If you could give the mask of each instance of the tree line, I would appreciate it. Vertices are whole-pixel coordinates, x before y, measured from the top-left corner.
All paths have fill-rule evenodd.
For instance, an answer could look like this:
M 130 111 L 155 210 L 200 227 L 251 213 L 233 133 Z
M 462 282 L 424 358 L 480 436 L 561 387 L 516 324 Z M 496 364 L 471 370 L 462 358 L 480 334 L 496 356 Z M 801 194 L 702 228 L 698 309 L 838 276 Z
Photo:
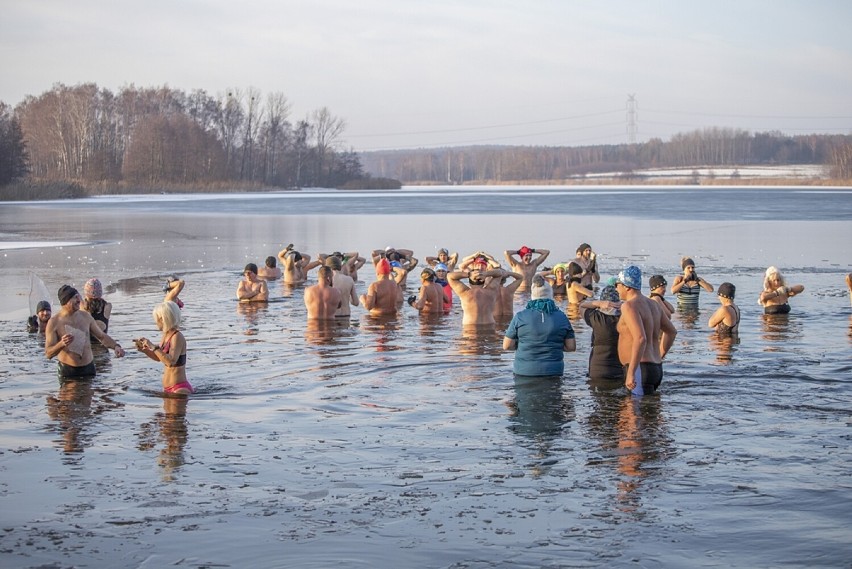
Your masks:
M 852 180 L 852 135 L 818 135 L 788 136 L 778 132 L 755 133 L 729 128 L 708 128 L 674 135 L 670 140 L 652 139 L 644 143 L 571 147 L 514 146 L 486 146 L 363 152 L 361 158 L 364 169 L 374 175 L 391 177 L 408 184 L 503 183 L 517 181 L 555 182 L 582 179 L 590 174 L 616 172 L 629 179 L 636 170 L 655 168 L 737 167 L 761 165 L 824 164 L 830 166 L 831 176 L 839 180 Z
M 338 187 L 365 178 L 358 155 L 341 149 L 346 121 L 322 107 L 301 120 L 290 121 L 291 104 L 281 92 L 262 94 L 256 89 L 236 89 L 214 96 L 199 88 L 188 93 L 167 87 L 141 88 L 130 85 L 115 93 L 91 83 L 70 86 L 59 84 L 38 96 L 29 96 L 13 109 L 0 101 L 0 185 L 23 178 L 42 183 L 76 183 L 89 190 L 152 189 L 193 186 L 197 187 Z
M 178 189 L 212 190 L 241 188 L 356 187 L 393 188 L 401 184 L 440 184 L 574 181 L 596 173 L 619 172 L 626 178 L 639 169 L 804 164 L 830 165 L 833 179 L 852 180 L 852 135 L 816 135 L 788 136 L 778 132 L 752 133 L 738 129 L 710 128 L 676 135 L 667 141 L 656 138 L 643 143 L 571 147 L 485 146 L 368 152 L 359 154 L 342 149 L 346 121 L 322 107 L 300 120 L 291 120 L 291 103 L 280 91 L 263 95 L 256 89 L 234 89 L 213 96 L 201 88 L 186 92 L 165 86 L 152 88 L 126 86 L 115 93 L 91 83 L 68 86 L 59 83 L 39 96 L 29 96 L 14 108 L 0 101 L 0 186 L 22 180 L 30 183 L 67 185 L 73 189 L 67 196 L 109 192 Z

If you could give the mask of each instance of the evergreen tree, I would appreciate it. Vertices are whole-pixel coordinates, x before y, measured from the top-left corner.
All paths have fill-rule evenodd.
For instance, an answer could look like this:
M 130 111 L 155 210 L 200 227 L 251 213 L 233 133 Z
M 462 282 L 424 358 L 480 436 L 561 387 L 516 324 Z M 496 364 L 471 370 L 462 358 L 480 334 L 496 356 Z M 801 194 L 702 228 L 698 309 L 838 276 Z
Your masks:
M 25 176 L 28 171 L 28 159 L 22 130 L 19 122 L 13 115 L 9 106 L 4 103 L 0 102 L 0 186 L 6 185 Z

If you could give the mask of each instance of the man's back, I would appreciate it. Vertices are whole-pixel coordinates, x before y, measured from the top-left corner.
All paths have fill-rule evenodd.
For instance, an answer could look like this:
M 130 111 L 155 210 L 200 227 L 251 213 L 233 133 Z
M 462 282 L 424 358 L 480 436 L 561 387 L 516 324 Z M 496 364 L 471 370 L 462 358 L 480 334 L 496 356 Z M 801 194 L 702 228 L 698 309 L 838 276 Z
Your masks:
M 341 304 L 341 292 L 332 286 L 325 286 L 318 284 L 307 288 L 305 291 L 304 299 L 308 314 L 308 319 L 317 319 L 326 320 L 333 319 L 338 308 Z
M 396 314 L 402 295 L 400 287 L 393 280 L 387 279 L 381 279 L 371 284 L 368 290 L 368 295 L 372 294 L 374 298 L 373 305 L 371 309 L 371 314 Z
M 355 289 L 354 280 L 349 276 L 335 270 L 333 278 L 333 287 L 339 291 L 341 295 L 341 303 L 340 308 L 336 311 L 335 316 L 342 317 L 347 317 L 351 315 L 350 305 L 358 306 L 358 299 L 355 293 Z

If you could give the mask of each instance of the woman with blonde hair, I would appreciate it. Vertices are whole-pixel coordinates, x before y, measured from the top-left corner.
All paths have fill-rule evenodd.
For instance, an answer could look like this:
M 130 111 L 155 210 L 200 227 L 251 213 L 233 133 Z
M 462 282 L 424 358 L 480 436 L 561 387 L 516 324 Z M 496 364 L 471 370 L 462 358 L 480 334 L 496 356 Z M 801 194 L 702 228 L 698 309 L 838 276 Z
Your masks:
M 138 350 L 154 360 L 164 364 L 164 371 L 162 380 L 163 390 L 166 394 L 186 395 L 193 393 L 194 389 L 187 379 L 185 370 L 186 358 L 186 341 L 179 329 L 181 318 L 181 311 L 177 304 L 171 301 L 164 301 L 153 309 L 152 315 L 158 327 L 162 332 L 160 344 L 154 345 L 146 338 L 140 338 L 134 341 Z
M 790 312 L 789 298 L 802 293 L 805 287 L 801 284 L 788 286 L 784 277 L 776 267 L 771 266 L 765 271 L 764 285 L 764 289 L 759 298 L 758 303 L 763 306 L 765 314 L 786 314 Z

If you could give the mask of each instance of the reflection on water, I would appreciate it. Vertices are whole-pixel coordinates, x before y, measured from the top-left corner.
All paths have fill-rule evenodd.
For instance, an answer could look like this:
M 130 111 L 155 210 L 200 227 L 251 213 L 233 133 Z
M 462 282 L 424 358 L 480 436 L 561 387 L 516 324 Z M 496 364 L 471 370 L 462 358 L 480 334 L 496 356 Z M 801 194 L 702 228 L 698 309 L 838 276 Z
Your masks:
M 370 334 L 372 339 L 371 342 L 376 352 L 391 352 L 406 348 L 400 340 L 401 327 L 398 315 L 374 315 L 368 314 L 363 317 L 361 328 L 363 332 Z
M 574 410 L 571 400 L 563 395 L 563 379 L 559 377 L 531 377 L 515 376 L 513 398 L 506 404 L 509 408 L 509 430 L 521 437 L 521 445 L 531 450 L 535 461 L 531 468 L 532 475 L 538 477 L 547 473 L 555 461 L 551 459 L 551 448 L 556 440 L 562 435 L 564 426 L 574 419 Z
M 763 350 L 768 352 L 783 351 L 785 348 L 784 343 L 789 342 L 791 339 L 800 337 L 802 332 L 802 322 L 800 318 L 793 317 L 789 314 L 764 314 L 760 315 L 761 319 L 763 338 L 766 343 Z
M 185 462 L 184 450 L 188 437 L 188 430 L 186 420 L 186 415 L 189 398 L 185 397 L 174 397 L 164 396 L 162 400 L 163 410 L 155 414 L 153 421 L 140 424 L 138 435 L 138 450 L 145 451 L 154 449 L 159 444 L 163 444 L 157 456 L 157 463 L 160 469 L 161 479 L 165 482 L 174 481 L 176 475 Z
M 642 508 L 643 495 L 642 486 L 648 478 L 665 476 L 665 461 L 671 453 L 670 440 L 665 431 L 665 424 L 661 416 L 661 398 L 657 396 L 639 398 L 628 395 L 618 382 L 600 381 L 588 381 L 590 392 L 593 397 L 593 408 L 587 419 L 587 424 L 590 434 L 599 440 L 602 455 L 589 461 L 591 466 L 612 467 L 614 471 L 616 505 L 619 510 L 637 519 L 644 517 L 645 513 Z
M 56 396 L 51 395 L 47 397 L 47 412 L 50 419 L 57 422 L 54 428 L 61 438 L 55 441 L 64 454 L 63 462 L 71 464 L 76 463 L 80 458 L 73 456 L 83 453 L 85 449 L 93 444 L 93 440 L 97 434 L 98 416 L 106 411 L 120 408 L 124 405 L 114 400 L 114 393 L 101 387 L 96 390 L 94 386 L 95 379 L 88 380 L 62 381 Z
M 700 312 L 699 307 L 689 306 L 685 306 L 681 304 L 677 304 L 675 313 L 676 321 L 680 323 L 678 328 L 687 330 L 692 329 L 700 329 L 703 323 L 699 322 Z
M 261 320 L 266 316 L 269 310 L 269 302 L 236 302 L 237 312 L 242 315 L 245 321 L 245 326 L 241 333 L 246 336 L 257 336 Z M 258 340 L 250 338 L 244 341 L 249 343 Z
M 735 346 L 739 345 L 740 341 L 739 335 L 721 335 L 714 333 L 710 333 L 709 340 L 711 349 L 717 353 L 716 362 L 722 365 L 730 365 L 733 360 L 733 355 L 736 350 Z
M 495 325 L 467 325 L 462 328 L 460 337 L 458 341 L 457 349 L 459 354 L 481 356 L 487 356 L 490 358 L 499 358 L 504 352 L 502 348 L 503 330 L 498 330 Z

